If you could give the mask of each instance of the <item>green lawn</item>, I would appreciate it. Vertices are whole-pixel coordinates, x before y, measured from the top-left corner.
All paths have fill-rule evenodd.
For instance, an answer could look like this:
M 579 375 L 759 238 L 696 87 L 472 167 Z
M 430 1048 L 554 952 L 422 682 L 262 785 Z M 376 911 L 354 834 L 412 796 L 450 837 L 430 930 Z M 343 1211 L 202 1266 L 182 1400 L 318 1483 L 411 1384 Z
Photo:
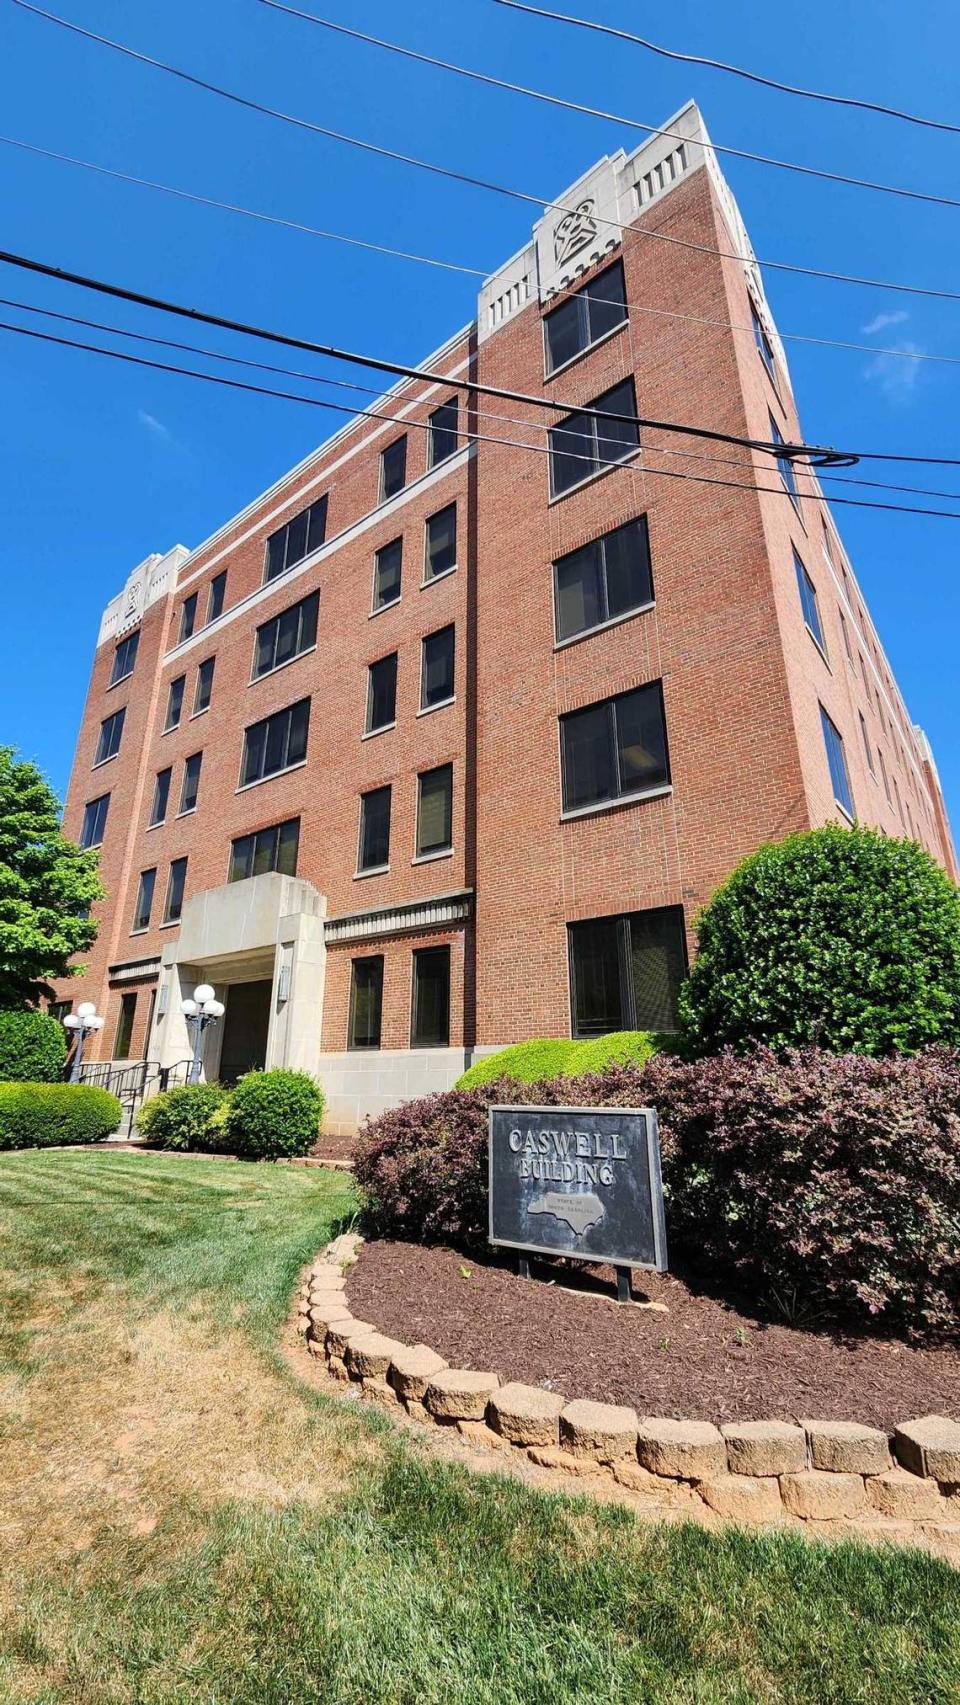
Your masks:
M 298 1268 L 352 1207 L 347 1180 L 325 1171 L 80 1151 L 0 1157 L 0 1700 L 41 1704 L 366 1705 L 379 1701 L 468 1705 L 646 1705 L 646 1701 L 952 1701 L 960 1697 L 960 1575 L 921 1554 L 808 1544 L 795 1536 L 756 1537 L 639 1524 L 623 1511 L 540 1494 L 500 1477 L 474 1476 L 439 1462 L 375 1412 L 319 1396 L 292 1375 L 275 1345 Z

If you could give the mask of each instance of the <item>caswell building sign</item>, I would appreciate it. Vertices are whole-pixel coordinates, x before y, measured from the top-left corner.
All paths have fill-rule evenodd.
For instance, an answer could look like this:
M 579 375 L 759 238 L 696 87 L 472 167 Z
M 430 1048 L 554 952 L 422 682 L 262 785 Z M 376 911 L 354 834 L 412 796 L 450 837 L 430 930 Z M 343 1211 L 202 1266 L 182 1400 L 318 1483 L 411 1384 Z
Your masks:
M 489 1109 L 489 1241 L 521 1251 L 557 1254 L 621 1266 L 666 1269 L 666 1248 L 657 1120 L 653 1109 L 512 1107 Z

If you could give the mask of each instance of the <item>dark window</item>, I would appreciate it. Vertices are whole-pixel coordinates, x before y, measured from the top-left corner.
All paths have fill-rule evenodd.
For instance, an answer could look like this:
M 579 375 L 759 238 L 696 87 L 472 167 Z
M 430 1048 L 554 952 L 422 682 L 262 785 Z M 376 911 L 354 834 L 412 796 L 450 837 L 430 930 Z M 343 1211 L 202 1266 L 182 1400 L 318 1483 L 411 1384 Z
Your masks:
M 125 709 L 120 709 L 102 722 L 94 761 L 95 765 L 115 756 L 119 750 L 125 718 Z
M 798 514 L 800 513 L 799 497 L 794 472 L 793 464 L 789 456 L 777 453 L 776 459 L 780 475 Z M 771 441 L 776 445 L 783 445 L 785 441 L 771 414 L 769 418 Z
M 352 960 L 348 1042 L 349 1049 L 378 1049 L 381 1043 L 383 978 L 384 959 L 381 955 Z
M 163 923 L 178 921 L 182 913 L 187 865 L 187 857 L 181 857 L 172 861 L 170 867 L 163 916 Z
M 854 806 L 847 768 L 843 741 L 842 737 L 825 710 L 821 705 L 820 710 L 824 740 L 835 800 L 850 817 L 854 816 Z
M 270 872 L 294 876 L 297 865 L 300 819 L 296 818 L 238 838 L 232 842 L 228 882 L 234 882 Z
M 406 482 L 406 461 L 407 439 L 403 436 L 384 449 L 381 455 L 381 501 L 385 501 L 403 489 Z
M 434 468 L 456 452 L 458 440 L 458 400 L 456 396 L 447 400 L 429 415 L 428 420 L 429 432 L 428 465 Z
M 446 764 L 419 774 L 418 782 L 417 857 L 448 850 L 452 844 L 452 803 L 453 771 L 452 764 Z
M 109 684 L 112 686 L 131 675 L 135 665 L 140 635 L 138 629 L 118 643 L 114 655 L 114 659 Z
M 164 732 L 170 731 L 178 726 L 181 718 L 185 684 L 185 675 L 171 681 L 169 690 Z
M 303 761 L 306 755 L 311 701 L 307 698 L 246 728 L 244 736 L 244 750 L 241 774 L 241 786 L 277 773 Z
M 385 867 L 389 862 L 390 824 L 391 812 L 391 786 L 387 785 L 361 795 L 360 828 L 358 858 L 358 871 L 363 872 Z
M 257 628 L 253 674 L 255 679 L 270 672 L 316 644 L 319 592 L 315 592 Z
M 858 712 L 861 734 L 866 758 L 868 766 L 872 774 L 875 774 L 875 769 L 871 747 L 866 722 L 862 713 Z
M 223 611 L 227 576 L 227 570 L 219 572 L 211 581 L 209 588 L 207 613 L 206 620 L 208 624 L 218 618 Z
M 573 1036 L 587 1038 L 625 1029 L 671 1031 L 677 1028 L 677 995 L 686 971 L 686 948 L 682 907 L 667 907 L 568 925 Z
M 886 797 L 888 804 L 892 804 L 889 780 L 882 750 L 878 748 L 878 756 L 883 784 Z
M 328 501 L 326 493 L 267 538 L 264 582 L 271 581 L 324 544 Z
M 413 951 L 413 973 L 411 1047 L 447 1046 L 449 1041 L 450 973 L 450 946 L 437 946 Z
M 63 1000 L 65 1001 L 49 1002 L 46 1010 L 48 1015 L 53 1018 L 58 1022 L 62 1023 L 63 1019 L 72 1012 L 73 1004 L 72 1000 Z
M 750 304 L 751 319 L 756 346 L 771 379 L 775 379 L 775 360 L 772 347 L 756 308 L 751 299 Z
M 424 638 L 422 642 L 421 709 L 426 709 L 450 700 L 454 693 L 455 629 L 452 624 Z
M 457 505 L 452 503 L 426 521 L 425 581 L 431 580 L 455 567 L 457 559 Z
M 623 461 L 639 445 L 639 429 L 634 421 L 606 420 L 578 412 L 567 416 L 559 425 L 549 429 L 551 495 L 558 496 L 605 467 Z M 636 413 L 634 381 L 628 378 L 593 400 L 589 407 L 632 416 Z
M 215 658 L 208 658 L 199 665 L 197 675 L 194 708 L 193 714 L 198 714 L 208 709 L 211 701 L 215 664 Z
M 149 823 L 150 827 L 156 826 L 164 822 L 167 812 L 171 779 L 172 775 L 172 768 L 167 768 L 157 773 Z
M 398 600 L 401 594 L 402 554 L 403 540 L 399 538 L 377 551 L 375 557 L 373 608 L 377 611 Z
M 140 874 L 133 926 L 133 931 L 142 931 L 149 927 L 155 888 L 157 871 L 155 867 L 144 871 Z
M 843 613 L 838 606 L 838 611 L 844 643 L 845 650 L 849 661 L 853 664 L 853 653 L 850 639 L 849 628 Z
M 795 549 L 793 555 L 802 612 L 806 624 L 819 647 L 825 653 L 826 649 L 823 635 L 816 590 L 812 580 Z
M 192 636 L 195 628 L 198 599 L 198 593 L 195 592 L 185 599 L 181 607 L 181 614 L 179 636 L 179 642 L 183 642 Z
M 124 1060 L 129 1057 L 137 1000 L 135 991 L 122 994 L 113 1054 L 115 1060 Z
M 544 322 L 546 346 L 546 370 L 549 375 L 627 319 L 623 266 L 617 262 L 547 315 Z
M 185 761 L 179 809 L 180 815 L 195 810 L 197 803 L 203 752 L 198 752 L 188 757 Z
M 394 725 L 396 712 L 396 694 L 398 654 L 392 653 L 369 666 L 366 726 L 365 732 L 370 733 Z
M 647 523 L 643 516 L 560 558 L 554 564 L 555 582 L 556 628 L 558 642 L 570 638 L 651 603 L 653 593 Z
M 105 794 L 85 804 L 83 820 L 79 840 L 80 847 L 86 849 L 98 846 L 102 843 L 106 824 L 110 798 L 110 794 Z
M 568 812 L 669 784 L 670 774 L 661 681 L 656 681 L 624 694 L 571 713 L 560 718 L 563 792 L 563 809 Z

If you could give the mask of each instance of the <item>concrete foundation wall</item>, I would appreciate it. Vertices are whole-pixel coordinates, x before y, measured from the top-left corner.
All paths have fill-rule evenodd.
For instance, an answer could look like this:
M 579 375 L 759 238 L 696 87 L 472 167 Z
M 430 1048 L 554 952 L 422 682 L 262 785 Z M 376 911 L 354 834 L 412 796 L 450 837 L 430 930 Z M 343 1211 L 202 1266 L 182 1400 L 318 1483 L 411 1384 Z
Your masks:
M 450 1088 L 475 1057 L 476 1051 L 462 1048 L 416 1050 L 379 1050 L 320 1054 L 316 1074 L 326 1097 L 324 1130 L 332 1134 L 352 1134 L 367 1115 L 376 1115 L 405 1101 Z

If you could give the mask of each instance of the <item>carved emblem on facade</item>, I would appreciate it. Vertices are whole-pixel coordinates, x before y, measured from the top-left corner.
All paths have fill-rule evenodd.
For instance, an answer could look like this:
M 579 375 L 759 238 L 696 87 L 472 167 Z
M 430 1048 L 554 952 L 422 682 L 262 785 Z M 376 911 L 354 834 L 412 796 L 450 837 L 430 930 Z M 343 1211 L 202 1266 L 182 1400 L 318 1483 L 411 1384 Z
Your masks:
M 556 265 L 561 265 L 578 253 L 597 237 L 597 224 L 594 216 L 595 204 L 593 197 L 583 199 L 575 208 L 566 211 L 555 226 L 553 236 Z
M 138 580 L 127 588 L 122 618 L 122 622 L 126 622 L 136 617 L 140 613 L 143 589 L 142 581 Z

